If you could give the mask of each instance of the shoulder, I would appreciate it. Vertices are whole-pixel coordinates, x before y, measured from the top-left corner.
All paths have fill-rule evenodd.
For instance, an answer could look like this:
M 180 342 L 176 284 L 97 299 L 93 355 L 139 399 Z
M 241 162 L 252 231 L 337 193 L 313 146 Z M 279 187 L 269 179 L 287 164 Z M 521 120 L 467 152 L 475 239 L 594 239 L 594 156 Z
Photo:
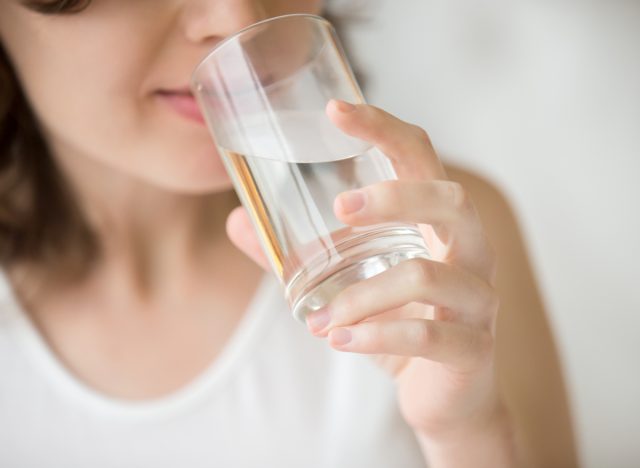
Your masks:
M 7 279 L 5 271 L 0 269 L 0 374 L 6 377 L 11 369 L 15 367 L 13 362 L 16 357 L 17 343 L 16 338 L 19 334 L 21 327 L 21 322 L 11 285 Z
M 21 302 L 17 299 L 17 295 L 7 272 L 4 268 L 0 267 L 0 345 L 15 341 L 14 339 L 22 334 L 28 319 L 23 312 Z
M 498 269 L 495 285 L 501 301 L 496 330 L 496 362 L 500 387 L 521 432 L 521 442 L 532 455 L 538 466 L 577 466 L 575 443 L 567 392 L 561 369 L 561 360 L 542 295 L 537 284 L 517 215 L 509 201 L 497 186 L 485 177 L 471 171 L 455 166 L 446 166 L 449 177 L 463 186 L 476 206 L 485 230 L 497 255 Z
M 0 267 L 0 331 L 4 328 L 12 315 L 15 305 L 15 300 L 12 289 L 5 270 Z

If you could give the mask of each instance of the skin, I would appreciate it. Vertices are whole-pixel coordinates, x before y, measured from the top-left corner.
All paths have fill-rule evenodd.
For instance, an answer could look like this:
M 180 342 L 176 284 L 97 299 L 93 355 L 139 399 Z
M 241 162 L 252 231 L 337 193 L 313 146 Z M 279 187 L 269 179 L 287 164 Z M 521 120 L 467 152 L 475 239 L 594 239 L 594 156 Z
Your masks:
M 59 165 L 105 249 L 105 257 L 83 281 L 65 288 L 48 289 L 38 265 L 18 265 L 9 272 L 19 297 L 52 348 L 72 372 L 98 390 L 121 398 L 146 399 L 180 388 L 214 359 L 240 318 L 266 263 L 243 207 L 233 208 L 229 181 L 205 128 L 175 114 L 158 102 L 153 90 L 185 85 L 195 64 L 219 39 L 261 18 L 292 12 L 321 12 L 321 1 L 158 0 L 98 0 L 79 15 L 46 17 L 27 11 L 11 1 L 0 2 L 0 38 L 11 59 Z M 412 260 L 346 289 L 325 309 L 308 318 L 309 330 L 339 351 L 370 354 L 397 381 L 400 412 L 415 432 L 432 467 L 479 466 L 575 466 L 575 455 L 560 369 L 544 314 L 510 210 L 492 188 L 461 171 L 451 171 L 463 184 L 450 180 L 425 131 L 372 106 L 331 102 L 327 106 L 328 117 L 344 132 L 374 143 L 391 159 L 401 180 L 373 185 L 359 190 L 365 205 L 354 211 L 354 194 L 341 194 L 335 201 L 335 214 L 347 224 L 362 225 L 391 220 L 418 223 L 435 260 Z M 546 397 L 539 412 L 528 409 L 542 391 Z M 507 262 L 503 274 L 496 267 L 498 258 Z M 520 365 L 525 360 L 538 359 L 537 364 Z

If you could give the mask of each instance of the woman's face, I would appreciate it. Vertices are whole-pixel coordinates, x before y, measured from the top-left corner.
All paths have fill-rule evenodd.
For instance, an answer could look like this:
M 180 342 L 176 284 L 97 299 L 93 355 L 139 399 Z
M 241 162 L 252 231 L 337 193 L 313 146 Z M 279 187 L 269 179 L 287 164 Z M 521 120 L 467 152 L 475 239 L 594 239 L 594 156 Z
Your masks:
M 189 115 L 189 97 L 185 97 L 191 72 L 208 50 L 221 39 L 243 27 L 266 17 L 295 12 L 320 13 L 322 0 L 95 0 L 83 12 L 66 15 L 43 15 L 24 8 L 18 0 L 1 0 L 0 5 L 0 40 L 11 60 L 26 95 L 39 121 L 54 155 L 78 166 L 86 166 L 87 159 L 170 190 L 186 192 L 210 192 L 228 188 L 230 184 L 212 141 L 202 121 Z

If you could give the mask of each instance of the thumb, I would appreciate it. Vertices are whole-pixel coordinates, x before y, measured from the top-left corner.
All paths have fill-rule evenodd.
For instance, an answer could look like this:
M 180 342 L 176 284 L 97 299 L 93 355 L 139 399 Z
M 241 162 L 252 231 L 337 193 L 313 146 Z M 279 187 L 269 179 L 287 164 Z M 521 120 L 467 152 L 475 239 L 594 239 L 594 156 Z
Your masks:
M 267 258 L 264 253 L 249 217 L 244 207 L 238 206 L 231 212 L 227 218 L 226 225 L 226 232 L 233 244 L 265 270 L 270 272 L 271 268 Z

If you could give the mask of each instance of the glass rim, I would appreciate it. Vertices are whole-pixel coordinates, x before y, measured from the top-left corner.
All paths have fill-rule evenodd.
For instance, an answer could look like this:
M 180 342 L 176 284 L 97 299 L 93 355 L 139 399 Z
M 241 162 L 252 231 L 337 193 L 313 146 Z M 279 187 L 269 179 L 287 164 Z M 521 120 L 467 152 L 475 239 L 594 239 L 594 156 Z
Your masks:
M 293 13 L 268 18 L 249 25 L 229 35 L 219 42 L 210 50 L 206 54 L 198 63 L 191 74 L 190 84 L 192 89 L 195 89 L 196 76 L 200 70 L 213 54 L 217 52 L 223 47 L 248 31 L 253 29 L 278 20 L 294 18 L 303 18 L 313 20 L 318 23 L 322 23 L 331 27 L 331 23 L 325 18 L 319 15 L 308 13 Z

